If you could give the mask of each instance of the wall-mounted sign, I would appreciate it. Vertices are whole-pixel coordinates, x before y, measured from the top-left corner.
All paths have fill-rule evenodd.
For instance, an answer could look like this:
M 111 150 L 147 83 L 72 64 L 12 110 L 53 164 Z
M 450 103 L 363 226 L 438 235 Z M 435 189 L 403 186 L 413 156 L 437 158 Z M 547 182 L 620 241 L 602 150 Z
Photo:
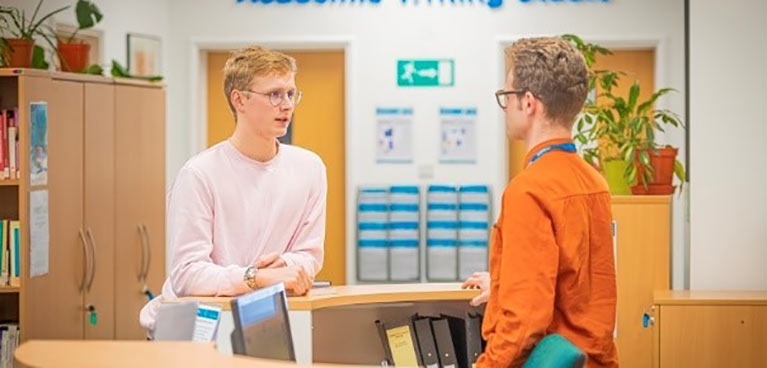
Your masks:
M 376 109 L 377 130 L 376 139 L 376 158 L 378 163 L 411 163 L 413 160 L 413 145 L 412 132 L 413 108 L 386 108 L 380 107 Z
M 444 107 L 440 109 L 441 130 L 440 135 L 441 145 L 439 158 L 441 163 L 476 163 L 476 130 L 477 108 L 446 108 Z
M 451 58 L 441 60 L 398 60 L 397 65 L 397 85 L 403 87 L 446 87 L 454 85 L 454 62 Z
M 449 5 L 457 5 L 472 4 L 485 5 L 492 9 L 498 8 L 502 6 L 503 0 L 417 0 L 398 0 L 405 4 L 410 4 L 414 5 L 438 3 Z M 312 2 L 320 4 L 329 3 L 364 3 L 379 4 L 382 0 L 236 0 L 237 3 L 249 2 L 251 3 L 274 4 L 287 4 L 293 2 L 303 4 Z M 538 2 L 543 3 L 592 3 L 596 2 L 601 3 L 608 2 L 611 0 L 515 0 L 520 3 L 534 3 Z

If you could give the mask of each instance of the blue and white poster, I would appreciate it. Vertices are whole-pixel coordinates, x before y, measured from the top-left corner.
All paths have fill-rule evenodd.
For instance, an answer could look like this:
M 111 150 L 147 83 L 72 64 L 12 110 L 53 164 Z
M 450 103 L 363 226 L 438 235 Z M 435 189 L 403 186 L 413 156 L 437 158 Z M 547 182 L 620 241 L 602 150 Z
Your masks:
M 48 126 L 47 102 L 30 102 L 30 119 L 31 123 L 30 130 L 30 186 L 42 186 L 47 185 L 47 155 L 48 135 L 47 124 Z
M 441 129 L 440 162 L 445 163 L 476 163 L 476 133 L 475 129 L 477 112 L 477 108 L 446 108 L 444 107 L 440 109 Z
M 376 160 L 380 163 L 409 163 L 413 161 L 412 136 L 412 128 L 413 108 L 384 108 L 378 107 L 376 111 L 377 128 L 376 135 Z

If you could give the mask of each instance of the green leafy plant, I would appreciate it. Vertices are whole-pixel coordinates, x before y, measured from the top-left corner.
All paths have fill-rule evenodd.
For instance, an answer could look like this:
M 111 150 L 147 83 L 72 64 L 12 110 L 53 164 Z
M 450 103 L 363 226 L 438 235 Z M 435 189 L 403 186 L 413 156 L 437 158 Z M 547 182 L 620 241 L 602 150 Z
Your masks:
M 62 7 L 42 16 L 38 19 L 39 10 L 44 0 L 40 0 L 37 5 L 33 13 L 31 18 L 27 18 L 25 12 L 16 8 L 0 6 L 0 16 L 3 20 L 0 23 L 3 38 L 15 38 L 32 40 L 37 36 L 49 37 L 45 31 L 44 22 L 56 14 L 66 10 L 69 6 Z
M 44 0 L 40 0 L 37 5 L 31 17 L 27 18 L 26 13 L 22 10 L 12 7 L 0 6 L 0 34 L 3 49 L 11 47 L 7 40 L 13 38 L 20 39 L 33 40 L 37 37 L 41 37 L 55 50 L 55 45 L 53 42 L 54 35 L 49 30 L 45 23 L 51 17 L 66 10 L 69 6 L 59 8 L 39 17 L 38 17 L 40 9 Z M 38 45 L 36 45 L 33 52 L 33 67 L 40 68 L 47 68 L 49 64 L 45 61 L 44 54 L 44 49 Z M 8 60 L 3 60 L 4 65 Z
M 102 75 L 103 77 L 104 70 L 102 66 L 97 64 L 92 64 L 84 70 L 79 73 L 97 75 Z
M 75 39 L 76 35 L 82 30 L 89 29 L 93 27 L 103 19 L 103 15 L 98 7 L 93 2 L 86 0 L 78 0 L 75 7 L 75 13 L 78 24 L 77 28 L 70 35 L 63 43 L 72 43 Z
M 47 70 L 49 67 L 49 63 L 45 59 L 45 51 L 41 46 L 36 45 L 33 50 L 32 59 L 32 67 L 36 69 L 40 69 Z
M 587 43 L 574 35 L 563 35 L 564 39 L 573 43 L 583 55 L 589 70 L 589 92 L 597 98 L 588 99 L 576 121 L 576 139 L 581 143 L 584 159 L 590 163 L 598 163 L 602 168 L 605 161 L 614 160 L 623 160 L 629 163 L 623 175 L 628 184 L 638 182 L 646 188 L 653 177 L 653 169 L 651 165 L 650 153 L 662 147 L 655 142 L 657 131 L 664 132 L 667 126 L 679 127 L 683 125 L 680 117 L 668 109 L 654 109 L 654 105 L 660 97 L 667 95 L 674 89 L 664 88 L 654 92 L 647 100 L 639 101 L 640 85 L 635 81 L 632 85 L 627 96 L 620 96 L 613 92 L 619 80 L 625 73 L 606 70 L 592 70 L 598 55 L 610 55 L 610 51 L 598 45 Z M 684 185 L 685 173 L 683 165 L 677 159 L 674 164 L 674 173 Z
M 146 77 L 140 76 L 135 76 L 130 74 L 125 67 L 115 60 L 113 60 L 112 63 L 111 75 L 114 77 L 123 78 L 141 79 L 153 82 L 162 81 L 163 77 L 159 75 Z

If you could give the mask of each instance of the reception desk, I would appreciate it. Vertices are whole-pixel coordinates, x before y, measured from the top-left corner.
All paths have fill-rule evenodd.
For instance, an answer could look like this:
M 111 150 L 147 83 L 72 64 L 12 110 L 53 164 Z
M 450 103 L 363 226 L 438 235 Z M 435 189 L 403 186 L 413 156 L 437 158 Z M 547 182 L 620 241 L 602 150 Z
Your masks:
M 42 340 L 33 340 L 23 344 L 15 351 L 16 368 L 45 368 L 49 367 L 96 368 L 109 367 L 120 368 L 124 367 L 163 368 L 177 367 L 190 368 L 209 368 L 216 367 L 239 368 L 296 368 L 295 363 L 259 359 L 221 354 L 212 345 L 189 342 L 110 341 Z M 334 368 L 332 365 L 314 365 L 320 367 Z
M 459 283 L 431 283 L 419 284 L 355 285 L 312 289 L 307 296 L 288 298 L 289 317 L 297 363 L 308 364 L 315 362 L 348 364 L 379 365 L 384 356 L 383 349 L 374 322 L 379 319 L 384 321 L 401 320 L 408 318 L 415 313 L 434 315 L 450 311 L 459 312 L 472 310 L 469 301 L 479 294 L 479 290 L 462 290 Z M 230 335 L 234 328 L 233 317 L 230 308 L 231 297 L 190 297 L 166 301 L 172 303 L 194 300 L 204 304 L 220 306 L 223 310 L 216 341 L 219 352 L 231 355 L 231 342 Z

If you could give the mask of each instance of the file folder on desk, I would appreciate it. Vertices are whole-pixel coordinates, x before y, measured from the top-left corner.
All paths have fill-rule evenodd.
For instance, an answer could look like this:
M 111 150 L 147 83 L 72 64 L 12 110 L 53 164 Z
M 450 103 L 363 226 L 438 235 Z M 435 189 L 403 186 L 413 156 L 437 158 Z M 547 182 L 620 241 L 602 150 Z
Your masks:
M 421 354 L 419 349 L 415 331 L 414 324 L 410 319 L 406 321 L 397 323 L 385 323 L 377 320 L 376 323 L 385 353 L 386 359 L 395 366 L 404 366 L 408 367 L 421 366 Z
M 441 318 L 431 320 L 433 334 L 434 334 L 436 346 L 439 357 L 440 368 L 456 368 L 458 363 L 449 325 L 446 319 Z
M 461 368 L 471 368 L 477 360 L 482 351 L 481 324 L 481 318 L 476 314 L 469 312 L 460 315 L 454 314 L 442 314 L 442 317 L 447 320 L 455 349 L 458 365 Z
M 431 319 L 427 317 L 420 317 L 416 315 L 414 319 L 414 325 L 418 343 L 418 347 L 420 351 L 422 364 L 426 368 L 439 368 L 439 359 L 434 335 L 432 331 Z

